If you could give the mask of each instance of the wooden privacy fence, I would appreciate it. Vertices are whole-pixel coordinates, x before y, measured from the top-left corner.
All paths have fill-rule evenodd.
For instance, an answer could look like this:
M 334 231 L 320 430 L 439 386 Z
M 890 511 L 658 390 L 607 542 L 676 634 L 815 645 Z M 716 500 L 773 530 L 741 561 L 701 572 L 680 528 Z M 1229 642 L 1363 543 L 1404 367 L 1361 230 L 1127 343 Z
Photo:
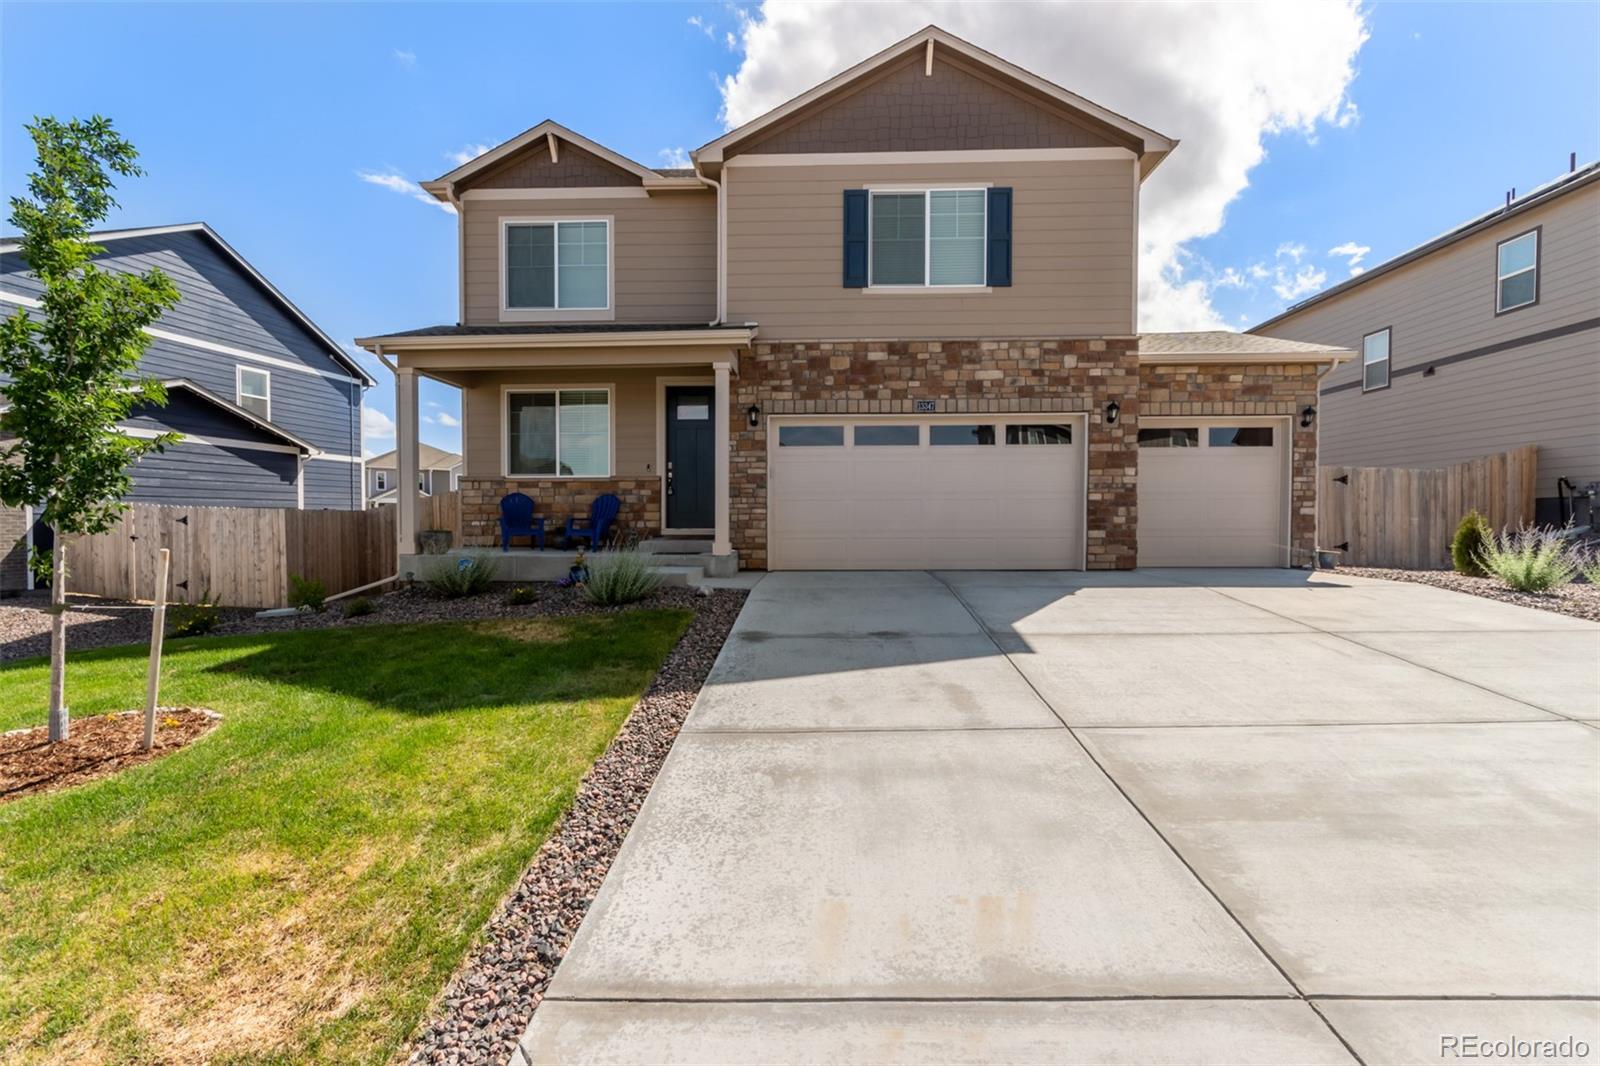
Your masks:
M 461 547 L 460 514 L 460 491 L 449 491 L 419 498 L 418 531 L 441 530 L 450 531 L 453 536 L 453 546 Z
M 72 539 L 67 546 L 69 592 L 123 599 L 153 599 L 158 551 L 164 547 L 172 550 L 169 596 L 175 602 L 195 602 L 207 594 L 229 607 L 278 607 L 288 605 L 290 575 L 320 580 L 330 595 L 391 576 L 396 569 L 396 529 L 393 508 L 359 511 L 305 511 L 288 509 L 200 507 L 136 504 L 126 510 L 117 526 L 107 533 Z
M 1537 446 L 1527 445 L 1505 453 L 1486 456 L 1450 466 L 1430 469 L 1326 466 L 1319 468 L 1318 547 L 1343 550 L 1339 561 L 1347 565 L 1429 569 L 1450 568 L 1449 544 L 1458 523 L 1469 510 L 1477 509 L 1494 529 L 1516 528 L 1533 521 L 1537 464 Z

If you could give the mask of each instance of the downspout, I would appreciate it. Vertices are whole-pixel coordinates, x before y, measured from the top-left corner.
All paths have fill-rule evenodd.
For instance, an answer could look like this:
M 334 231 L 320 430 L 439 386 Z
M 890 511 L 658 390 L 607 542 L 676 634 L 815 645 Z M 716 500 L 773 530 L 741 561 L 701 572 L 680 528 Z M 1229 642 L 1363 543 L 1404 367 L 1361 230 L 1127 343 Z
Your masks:
M 693 160 L 695 176 L 704 184 L 714 189 L 717 197 L 717 269 L 716 292 L 716 316 L 709 326 L 715 326 L 722 324 L 726 317 L 726 206 L 721 183 L 708 177 L 701 172 L 698 158 Z
M 1321 540 L 1321 511 L 1320 488 L 1321 484 L 1320 465 L 1320 422 L 1314 422 L 1315 441 L 1313 471 L 1313 485 L 1317 491 L 1315 511 L 1313 518 L 1314 523 L 1311 568 L 1314 571 L 1320 568 L 1320 552 L 1324 549 Z M 1324 379 L 1341 365 L 1341 360 L 1333 359 L 1323 371 L 1317 373 L 1314 381 L 1315 389 L 1314 393 L 1318 408 L 1316 418 L 1321 419 L 1321 389 Z M 1291 470 L 1293 465 L 1291 444 Z

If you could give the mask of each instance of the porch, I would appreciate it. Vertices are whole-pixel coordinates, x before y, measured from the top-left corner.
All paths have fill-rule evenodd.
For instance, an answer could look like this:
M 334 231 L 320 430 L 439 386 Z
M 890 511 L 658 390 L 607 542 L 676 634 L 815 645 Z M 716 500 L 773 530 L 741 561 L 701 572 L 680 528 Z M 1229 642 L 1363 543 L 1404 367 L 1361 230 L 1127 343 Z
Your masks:
M 452 551 L 478 553 L 492 548 L 508 580 L 548 580 L 564 576 L 573 554 L 558 547 L 568 518 L 586 519 L 595 497 L 612 493 L 622 502 L 615 527 L 623 540 L 643 542 L 666 535 L 704 540 L 705 573 L 732 573 L 739 566 L 730 531 L 729 478 L 731 387 L 740 349 L 749 345 L 754 327 L 600 325 L 444 327 L 358 340 L 395 372 L 398 485 L 416 485 L 420 420 L 418 382 L 427 377 L 462 390 L 462 465 L 460 481 L 460 535 Z M 513 538 L 520 550 L 500 553 L 500 500 L 513 491 L 528 495 L 544 525 L 546 551 L 532 550 L 527 539 Z M 396 505 L 399 570 L 426 565 L 417 541 L 422 513 L 417 492 L 400 492 Z
M 494 566 L 494 580 L 502 582 L 555 582 L 567 577 L 578 553 L 572 548 L 551 546 L 543 549 L 521 547 L 503 551 L 498 548 L 453 548 L 445 553 L 400 555 L 397 572 L 408 580 L 424 580 L 435 566 L 457 566 L 462 559 L 481 558 Z M 737 553 L 715 555 L 712 541 L 681 538 L 650 538 L 639 543 L 636 549 L 652 557 L 652 562 L 667 584 L 696 585 L 704 578 L 729 578 L 738 574 Z M 586 559 L 591 562 L 604 559 L 611 549 L 603 549 L 597 552 L 584 551 Z

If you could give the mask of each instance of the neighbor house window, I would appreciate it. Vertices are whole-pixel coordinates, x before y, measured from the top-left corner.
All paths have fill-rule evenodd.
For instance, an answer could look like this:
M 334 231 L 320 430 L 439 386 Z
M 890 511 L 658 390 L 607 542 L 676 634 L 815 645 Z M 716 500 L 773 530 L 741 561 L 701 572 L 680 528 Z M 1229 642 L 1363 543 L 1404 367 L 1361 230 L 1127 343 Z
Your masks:
M 389 487 L 389 479 L 386 471 L 380 470 L 374 470 L 373 477 L 374 491 L 380 493 L 386 491 Z
M 609 262 L 610 258 L 609 223 L 603 219 L 541 222 L 507 222 L 504 227 L 504 305 L 507 310 L 603 310 L 610 306 Z
M 1390 378 L 1391 330 L 1387 328 L 1364 336 L 1362 344 L 1363 392 L 1389 387 Z
M 506 471 L 509 476 L 609 477 L 610 473 L 610 393 L 608 389 L 570 389 L 507 391 L 505 433 Z
M 871 196 L 870 228 L 870 284 L 875 287 L 981 286 L 985 284 L 987 191 L 982 188 L 904 192 L 873 192 Z
M 1538 262 L 1539 258 L 1538 250 L 1539 230 L 1533 230 L 1500 243 L 1497 247 L 1497 293 L 1496 314 L 1537 303 L 1539 295 Z
M 236 401 L 238 405 L 264 419 L 270 419 L 270 375 L 268 371 L 238 366 L 236 378 Z

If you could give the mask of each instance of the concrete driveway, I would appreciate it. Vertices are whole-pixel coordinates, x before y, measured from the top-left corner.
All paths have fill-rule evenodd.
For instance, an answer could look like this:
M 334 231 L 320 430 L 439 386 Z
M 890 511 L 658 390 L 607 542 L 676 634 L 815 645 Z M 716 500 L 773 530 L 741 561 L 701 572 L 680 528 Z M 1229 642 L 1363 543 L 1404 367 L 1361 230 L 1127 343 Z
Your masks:
M 1425 587 L 1284 571 L 1142 571 L 1128 574 L 876 573 L 771 575 L 758 585 L 522 1045 L 531 1062 L 803 1062 L 1434 1063 L 1468 1057 L 1467 1042 L 1581 1040 L 1600 1058 L 1600 625 Z

